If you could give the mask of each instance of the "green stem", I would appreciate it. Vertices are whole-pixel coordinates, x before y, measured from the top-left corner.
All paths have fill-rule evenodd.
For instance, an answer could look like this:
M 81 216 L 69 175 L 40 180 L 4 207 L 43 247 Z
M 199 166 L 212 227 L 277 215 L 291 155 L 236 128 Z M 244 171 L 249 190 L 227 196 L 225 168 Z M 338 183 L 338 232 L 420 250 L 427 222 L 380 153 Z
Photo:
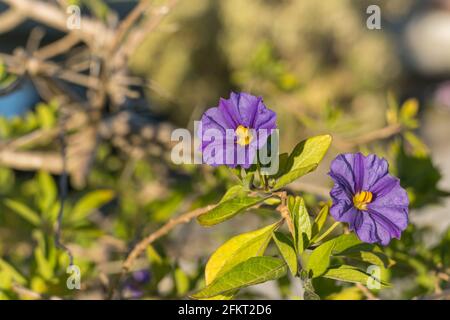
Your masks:
M 332 226 L 325 231 L 321 236 L 315 239 L 312 239 L 312 242 L 316 243 L 322 240 L 332 232 L 340 223 L 341 222 L 335 222 Z

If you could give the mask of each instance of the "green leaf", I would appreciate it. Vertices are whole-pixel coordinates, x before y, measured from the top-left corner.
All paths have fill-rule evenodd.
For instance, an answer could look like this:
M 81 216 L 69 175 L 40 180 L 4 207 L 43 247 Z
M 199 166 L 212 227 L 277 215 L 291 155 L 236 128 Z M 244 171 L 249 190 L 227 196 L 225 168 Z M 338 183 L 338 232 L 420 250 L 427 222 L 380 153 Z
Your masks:
M 314 164 L 307 166 L 298 168 L 290 171 L 280 177 L 275 184 L 273 188 L 273 190 L 277 190 L 287 185 L 301 177 L 313 171 L 317 168 L 318 164 Z
M 39 207 L 42 212 L 43 216 L 48 218 L 48 213 L 49 209 L 53 206 L 57 199 L 57 193 L 58 193 L 56 184 L 53 178 L 49 173 L 43 171 L 39 171 L 36 176 L 38 187 L 38 203 Z
M 238 264 L 252 257 L 263 255 L 272 236 L 272 232 L 279 227 L 280 223 L 275 223 L 264 228 L 238 235 L 230 239 L 221 246 L 213 253 L 205 267 L 205 274 L 206 284 L 209 285 L 212 281 Z
M 101 207 L 109 202 L 114 198 L 115 194 L 113 190 L 104 189 L 106 190 L 97 190 L 89 193 L 83 196 L 76 204 L 70 214 L 70 219 L 73 221 L 85 219 L 92 211 Z
M 268 281 L 277 279 L 285 275 L 287 270 L 286 263 L 282 260 L 276 258 L 263 256 L 264 257 L 253 257 L 237 265 L 220 277 L 216 278 L 213 282 L 200 291 L 193 295 L 192 298 L 198 299 L 207 298 L 219 295 L 223 295 L 236 290 Z
M 188 292 L 190 284 L 190 282 L 189 278 L 185 272 L 180 268 L 176 268 L 174 272 L 174 278 L 177 294 L 179 296 L 183 296 Z
M 329 241 L 334 241 L 335 245 L 333 251 L 333 255 L 344 255 L 357 252 L 364 251 L 372 251 L 376 247 L 372 244 L 364 243 L 360 241 L 355 233 L 348 234 L 344 234 L 337 237 Z
M 280 252 L 287 264 L 292 274 L 292 275 L 296 276 L 298 271 L 298 264 L 296 252 L 293 244 L 291 238 L 280 232 L 274 232 L 273 237 L 278 248 Z
M 231 199 L 242 194 L 243 194 L 244 190 L 245 190 L 243 185 L 235 185 L 231 187 L 230 187 L 223 196 L 219 203 L 221 203 Z
M 287 153 L 281 153 L 279 156 L 279 165 L 278 172 L 274 175 L 271 176 L 271 178 L 279 178 L 283 173 L 287 172 L 287 167 L 289 156 L 289 154 Z
M 349 234 L 345 234 L 337 237 L 333 239 L 335 245 L 333 251 L 333 256 L 343 256 L 359 260 L 367 263 L 385 267 L 387 268 L 394 264 L 394 261 L 390 259 L 375 245 L 361 242 L 354 233 Z
M 403 104 L 400 110 L 400 121 L 408 127 L 413 129 L 417 127 L 418 126 L 418 122 L 415 118 L 417 115 L 419 108 L 419 104 L 417 100 L 418 99 L 407 99 Z
M 293 236 L 297 251 L 301 254 L 308 245 L 309 241 L 311 238 L 312 227 L 308 212 L 305 205 L 304 199 L 298 196 L 294 197 L 290 196 L 288 199 L 288 206 L 293 224 L 295 233 Z
M 51 109 L 51 107 L 43 103 L 41 103 L 36 106 L 36 112 L 38 120 L 39 123 L 41 128 L 46 129 L 50 129 L 54 127 L 56 122 L 56 118 L 55 115 Z
M 323 277 L 336 280 L 354 283 L 358 283 L 367 284 L 369 279 L 369 278 L 373 278 L 371 280 L 381 284 L 381 286 L 389 286 L 389 284 L 374 277 L 364 271 L 352 266 L 347 265 L 343 265 L 336 268 L 330 268 L 327 272 L 323 274 Z
M 206 226 L 211 226 L 220 223 L 229 219 L 233 217 L 239 213 L 263 201 L 268 198 L 268 196 L 264 197 L 244 195 L 240 195 L 240 196 L 229 199 L 225 201 L 221 202 L 214 208 L 206 213 L 201 215 L 197 218 L 200 224 Z
M 39 226 L 41 223 L 41 219 L 39 215 L 33 210 L 24 204 L 20 202 L 10 199 L 4 199 L 4 204 L 10 209 L 26 220 L 30 223 L 35 226 Z
M 13 266 L 4 260 L 0 258 L 0 270 L 2 274 L 2 275 L 6 275 L 11 279 L 15 281 L 20 284 L 24 285 L 27 281 L 25 277 Z
M 299 143 L 293 150 L 289 157 L 289 170 L 293 170 L 315 164 L 319 164 L 325 155 L 329 148 L 331 144 L 332 138 L 330 135 L 322 135 L 309 138 Z
M 245 233 L 234 237 L 230 239 L 215 251 L 209 260 L 205 268 L 205 277 L 206 285 L 210 284 L 213 280 L 238 264 L 252 257 L 263 255 L 270 241 L 273 232 L 280 226 L 280 222 L 276 223 L 257 230 Z M 225 295 L 220 295 L 212 297 L 209 299 L 220 300 L 230 300 L 237 292 L 230 292 Z
M 317 237 L 325 224 L 329 213 L 329 206 L 327 205 L 325 205 L 316 217 L 312 227 L 312 234 L 313 238 L 315 238 Z M 311 240 L 313 241 L 315 239 Z
M 330 264 L 330 257 L 335 245 L 334 238 L 322 244 L 313 250 L 311 254 L 308 259 L 306 269 L 310 277 L 314 278 L 320 276 L 326 272 Z
M 284 175 L 281 176 L 273 188 L 278 189 L 292 182 L 302 176 L 312 171 L 314 171 L 325 155 L 331 144 L 332 138 L 330 135 L 322 135 L 313 137 L 312 137 L 301 142 L 295 146 L 287 161 L 285 168 Z
M 44 279 L 49 280 L 53 279 L 54 273 L 53 264 L 51 260 L 47 257 L 46 253 L 47 249 L 47 244 L 44 235 L 41 231 L 33 232 L 33 236 L 37 242 L 37 245 L 34 251 L 34 255 L 37 267 L 39 273 Z

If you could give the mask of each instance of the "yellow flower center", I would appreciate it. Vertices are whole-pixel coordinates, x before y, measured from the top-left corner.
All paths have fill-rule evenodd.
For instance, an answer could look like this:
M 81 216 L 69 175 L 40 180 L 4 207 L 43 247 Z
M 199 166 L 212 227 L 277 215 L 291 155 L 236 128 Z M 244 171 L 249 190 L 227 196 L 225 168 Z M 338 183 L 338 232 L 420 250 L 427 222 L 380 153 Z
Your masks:
M 353 203 L 356 208 L 363 211 L 367 210 L 367 205 L 372 202 L 373 195 L 371 192 L 367 191 L 362 191 L 358 193 L 353 197 Z
M 245 146 L 251 143 L 253 137 L 252 136 L 250 131 L 249 128 L 239 125 L 235 131 L 236 134 L 238 139 L 237 138 L 237 143 L 242 146 Z

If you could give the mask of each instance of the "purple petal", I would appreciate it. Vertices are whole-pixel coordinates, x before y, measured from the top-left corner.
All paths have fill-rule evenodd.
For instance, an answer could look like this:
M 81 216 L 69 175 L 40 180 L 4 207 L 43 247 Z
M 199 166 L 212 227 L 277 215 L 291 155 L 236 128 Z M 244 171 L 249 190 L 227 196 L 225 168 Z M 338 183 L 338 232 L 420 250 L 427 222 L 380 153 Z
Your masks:
M 228 129 L 229 128 L 236 129 L 239 125 L 243 125 L 243 122 L 241 118 L 239 110 L 240 96 L 239 94 L 232 93 L 230 99 L 226 100 L 227 99 L 220 98 L 219 105 L 218 107 L 222 114 Z
M 347 194 L 350 201 L 355 193 L 355 185 L 354 172 L 353 168 L 354 158 L 352 154 L 341 154 L 336 157 L 332 162 L 330 167 L 330 171 L 329 175 L 339 187 L 343 189 L 346 194 Z
M 364 164 L 364 177 L 362 186 L 362 190 L 367 190 L 365 191 L 371 190 L 372 186 L 375 184 L 386 175 L 388 174 L 388 162 L 384 158 L 380 158 L 373 154 L 369 155 L 366 157 L 360 154 L 363 158 Z
M 399 239 L 402 231 L 399 227 L 385 216 L 372 208 L 367 211 L 367 215 L 374 221 L 376 227 L 376 231 L 379 241 L 383 246 L 389 244 L 390 240 L 395 237 L 395 238 Z
M 372 192 L 374 194 L 375 198 L 380 198 L 390 193 L 393 188 L 399 185 L 399 179 L 391 176 L 387 173 L 368 189 L 368 191 Z
M 354 155 L 353 159 L 354 179 L 354 189 L 355 193 L 358 193 L 364 190 L 363 187 L 364 180 L 365 176 L 365 169 L 364 156 L 360 153 L 358 153 Z
M 348 201 L 344 200 L 343 201 L 339 201 L 334 203 L 330 209 L 330 213 L 336 221 L 344 222 L 349 224 L 351 229 L 353 229 L 354 222 L 356 217 L 359 213 L 357 209 L 352 205 L 354 204 Z
M 230 99 L 233 103 L 237 105 L 237 109 L 239 113 L 241 121 L 240 124 L 248 128 L 255 128 L 253 124 L 257 115 L 259 106 L 262 105 L 262 98 L 251 95 L 247 93 L 240 93 L 238 94 L 232 93 Z
M 354 229 L 359 239 L 364 242 L 368 243 L 372 243 L 381 242 L 379 236 L 377 232 L 377 226 L 374 219 L 367 214 L 363 212 L 359 212 L 355 220 Z

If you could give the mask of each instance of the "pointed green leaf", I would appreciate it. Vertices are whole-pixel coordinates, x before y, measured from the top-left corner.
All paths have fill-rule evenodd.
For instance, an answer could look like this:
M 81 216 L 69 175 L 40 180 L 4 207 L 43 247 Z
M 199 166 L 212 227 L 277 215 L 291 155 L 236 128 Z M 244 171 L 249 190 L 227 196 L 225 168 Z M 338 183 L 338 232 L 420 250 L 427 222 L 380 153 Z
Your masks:
M 278 228 L 280 224 L 276 223 L 260 229 L 242 234 L 241 234 L 230 239 L 221 246 L 213 253 L 205 267 L 205 276 L 206 284 L 208 285 L 216 278 L 229 270 L 238 264 L 252 257 L 263 255 L 272 236 L 272 232 Z
M 39 226 L 41 222 L 41 219 L 39 215 L 33 210 L 24 204 L 20 202 L 10 199 L 4 199 L 4 204 L 10 209 L 26 220 L 30 223 L 35 226 Z
M 27 281 L 26 279 L 16 268 L 6 261 L 0 258 L 0 272 L 4 275 L 8 275 L 8 277 L 20 284 L 24 285 Z
M 396 263 L 382 252 L 380 251 L 374 251 L 370 252 L 366 251 L 361 251 L 359 252 L 358 252 L 347 254 L 347 257 L 362 261 L 372 265 L 376 265 L 381 267 L 388 268 L 394 264 Z
M 320 211 L 315 220 L 313 224 L 312 230 L 312 234 L 313 238 L 315 238 L 317 237 L 325 224 L 329 213 L 329 206 L 327 205 L 325 205 Z M 313 241 L 315 239 L 311 240 Z
M 293 169 L 289 171 L 280 177 L 275 184 L 273 188 L 273 190 L 277 190 L 287 185 L 301 177 L 313 171 L 317 168 L 318 164 L 312 164 L 307 166 L 298 168 L 297 169 Z
M 293 170 L 315 164 L 319 164 L 325 155 L 329 148 L 331 144 L 332 138 L 330 135 L 322 135 L 309 138 L 299 143 L 293 150 L 289 157 L 289 170 Z
M 330 264 L 330 257 L 332 252 L 335 245 L 334 238 L 322 244 L 313 250 L 311 254 L 308 259 L 307 263 L 306 270 L 312 278 L 318 277 L 325 273 L 328 268 Z
M 222 203 L 235 197 L 238 196 L 244 192 L 244 190 L 245 190 L 243 185 L 235 185 L 231 187 L 230 187 L 223 196 L 221 200 L 220 199 L 220 203 Z
M 289 154 L 287 153 L 281 153 L 279 156 L 279 165 L 278 172 L 270 177 L 272 178 L 276 178 L 280 177 L 283 173 L 287 172 L 287 167 L 289 156 Z
M 302 176 L 312 171 L 314 171 L 325 155 L 331 144 L 332 139 L 330 135 L 323 135 L 312 137 L 301 142 L 295 146 L 292 152 L 289 156 L 284 173 L 275 184 L 274 189 L 278 189 L 292 182 Z
M 326 271 L 323 275 L 323 277 L 346 282 L 367 284 L 369 280 L 377 282 L 381 284 L 381 286 L 389 286 L 389 284 L 374 277 L 364 271 L 352 266 L 347 265 L 343 265 L 336 268 L 331 268 Z
M 353 252 L 368 251 L 372 251 L 376 247 L 372 244 L 365 243 L 361 242 L 355 233 L 351 233 L 349 234 L 344 234 L 337 237 L 333 239 L 335 246 L 333 250 L 333 255 L 345 255 Z
M 99 190 L 93 191 L 83 196 L 76 204 L 71 212 L 70 217 L 71 220 L 74 221 L 85 219 L 92 211 L 101 207 L 109 202 L 114 198 L 115 194 L 113 190 L 104 189 L 106 190 Z
M 298 271 L 298 264 L 296 252 L 293 244 L 291 238 L 280 232 L 274 232 L 273 237 L 278 248 L 280 252 L 287 264 L 292 274 L 292 275 L 296 276 Z
M 221 202 L 214 208 L 206 213 L 199 216 L 198 220 L 201 225 L 207 226 L 211 226 L 220 223 L 229 219 L 233 217 L 239 213 L 263 201 L 268 198 L 268 196 L 264 197 L 244 195 L 240 195 L 240 196 L 229 199 L 225 201 Z
M 221 276 L 217 278 L 210 284 L 203 289 L 192 296 L 192 298 L 199 299 L 207 298 L 219 295 L 223 295 L 235 290 L 265 282 L 271 280 L 277 279 L 285 275 L 287 270 L 286 263 L 282 260 L 276 258 L 263 256 L 264 257 L 253 257 L 237 265 Z
M 53 178 L 49 173 L 43 171 L 37 172 L 38 194 L 38 202 L 40 210 L 44 217 L 48 217 L 47 216 L 48 211 L 52 205 L 53 206 L 57 199 L 58 192 L 56 184 Z
M 308 212 L 305 205 L 304 199 L 298 196 L 294 197 L 290 196 L 288 199 L 288 206 L 293 224 L 295 233 L 293 236 L 298 253 L 302 253 L 309 243 L 311 236 L 312 228 L 311 223 Z

